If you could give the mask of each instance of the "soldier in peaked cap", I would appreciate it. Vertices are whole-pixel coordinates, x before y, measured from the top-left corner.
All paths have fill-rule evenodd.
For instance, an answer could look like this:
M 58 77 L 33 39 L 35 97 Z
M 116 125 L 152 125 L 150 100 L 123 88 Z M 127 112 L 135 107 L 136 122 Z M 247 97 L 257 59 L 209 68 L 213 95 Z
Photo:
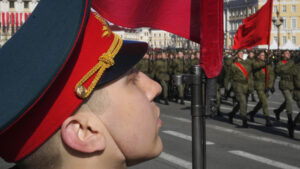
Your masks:
M 104 20 L 97 14 L 90 11 L 89 0 L 41 0 L 32 15 L 18 32 L 3 47 L 0 51 L 0 74 L 1 80 L 0 87 L 6 89 L 1 93 L 0 120 L 0 156 L 8 162 L 16 162 L 16 168 L 25 169 L 44 169 L 53 168 L 57 169 L 98 168 L 104 169 L 123 168 L 158 156 L 162 150 L 162 143 L 158 133 L 161 123 L 159 119 L 160 110 L 153 102 L 154 97 L 161 92 L 161 86 L 133 67 L 143 56 L 147 49 L 147 44 L 133 41 L 124 41 L 118 36 L 110 31 Z

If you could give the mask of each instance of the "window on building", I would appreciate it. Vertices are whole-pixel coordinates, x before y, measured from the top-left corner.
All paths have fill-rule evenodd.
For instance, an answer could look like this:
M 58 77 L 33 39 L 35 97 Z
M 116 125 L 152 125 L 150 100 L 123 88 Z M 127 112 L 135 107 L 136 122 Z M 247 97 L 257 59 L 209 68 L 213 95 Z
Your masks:
M 161 33 L 159 33 L 159 37 L 161 37 Z
M 292 36 L 292 43 L 295 44 L 296 44 L 296 36 Z
M 283 18 L 283 23 L 282 24 L 283 28 L 287 28 L 287 23 L 286 18 Z
M 9 1 L 9 8 L 14 8 L 14 1 Z
M 140 40 L 144 39 L 143 38 L 143 36 L 140 36 Z
M 283 44 L 285 44 L 287 43 L 287 37 L 285 36 L 283 36 L 283 42 L 282 40 Z
M 292 5 L 291 7 L 291 11 L 294 12 L 296 12 L 296 5 Z
M 277 6 L 273 6 L 273 13 L 276 13 L 278 10 Z
M 291 24 L 292 28 L 296 28 L 297 26 L 297 22 L 296 18 L 292 18 L 291 20 Z
M 277 44 L 278 42 L 278 37 L 276 36 L 274 36 L 274 40 Z
M 24 1 L 24 8 L 27 9 L 29 8 L 29 2 L 28 1 Z
M 156 34 L 154 34 L 154 37 L 156 37 Z
M 282 10 L 282 12 L 286 12 L 286 5 L 283 5 Z

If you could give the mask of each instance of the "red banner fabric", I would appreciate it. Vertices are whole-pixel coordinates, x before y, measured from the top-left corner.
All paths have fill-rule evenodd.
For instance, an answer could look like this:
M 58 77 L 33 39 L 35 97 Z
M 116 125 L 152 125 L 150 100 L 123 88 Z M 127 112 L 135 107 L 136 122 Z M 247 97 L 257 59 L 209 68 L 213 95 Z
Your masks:
M 9 17 L 9 13 L 7 12 L 6 12 L 6 25 L 8 29 L 10 21 Z
M 19 27 L 19 13 L 16 13 L 16 26 Z
M 254 14 L 248 17 L 243 20 L 243 24 L 239 26 L 234 38 L 234 45 L 231 47 L 234 49 L 244 49 L 252 47 L 258 45 L 266 44 L 270 44 L 270 35 L 272 19 L 272 8 L 273 0 L 268 0 L 266 4 L 262 7 Z
M 28 16 L 27 12 L 26 14 L 25 12 L 25 22 L 27 20 Z
M 14 17 L 14 13 L 11 13 L 11 26 L 14 27 L 15 21 Z
M 22 13 L 18 13 L 20 14 L 20 26 L 22 26 L 23 22 L 23 14 Z
M 223 0 L 179 0 L 181 1 L 168 0 L 92 0 L 92 7 L 105 18 L 111 22 L 118 25 L 131 28 L 144 27 L 149 27 L 164 30 L 194 41 L 201 44 L 201 53 L 200 64 L 209 79 L 217 76 L 221 70 L 222 66 L 223 48 Z

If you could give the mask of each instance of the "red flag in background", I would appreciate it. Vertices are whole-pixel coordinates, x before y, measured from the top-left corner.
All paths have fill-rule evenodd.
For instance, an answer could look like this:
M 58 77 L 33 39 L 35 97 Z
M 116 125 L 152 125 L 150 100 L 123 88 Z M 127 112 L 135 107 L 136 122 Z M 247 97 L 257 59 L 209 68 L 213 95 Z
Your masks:
M 16 13 L 16 27 L 19 27 L 19 13 Z
M 235 35 L 234 40 L 234 45 L 231 47 L 234 49 L 243 49 L 252 47 L 258 45 L 266 44 L 270 44 L 270 36 L 272 17 L 272 8 L 273 0 L 268 0 L 266 4 L 262 7 L 254 14 L 248 17 L 243 20 L 243 24 L 239 26 L 238 30 Z
M 22 26 L 23 22 L 23 14 L 22 13 L 18 13 L 20 14 L 20 26 Z
M 223 0 L 143 0 L 92 0 L 92 7 L 106 19 L 115 24 L 130 28 L 145 27 L 150 27 L 167 31 L 186 38 L 201 44 L 201 53 L 200 64 L 209 79 L 217 76 L 221 70 L 222 66 L 223 48 Z
M 14 17 L 14 13 L 11 13 L 11 26 L 14 27 L 14 23 L 15 21 Z

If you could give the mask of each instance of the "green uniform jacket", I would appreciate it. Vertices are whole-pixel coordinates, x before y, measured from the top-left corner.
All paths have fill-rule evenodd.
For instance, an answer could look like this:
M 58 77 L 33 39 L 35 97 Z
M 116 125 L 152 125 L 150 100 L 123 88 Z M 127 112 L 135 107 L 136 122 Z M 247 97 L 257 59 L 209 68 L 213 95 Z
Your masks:
M 294 98 L 298 103 L 300 100 L 300 62 L 296 64 L 295 65 L 293 69 L 293 81 L 295 89 L 293 95 L 294 93 Z
M 279 77 L 280 75 L 280 79 L 279 86 L 280 90 L 292 90 L 294 89 L 293 80 L 293 71 L 294 61 L 290 60 L 288 60 L 287 63 L 283 63 L 283 61 L 279 61 L 276 66 L 275 71 L 275 72 Z
M 296 64 L 295 65 L 293 69 L 293 76 L 294 86 L 296 90 L 300 90 L 300 62 Z
M 172 66 L 172 70 L 174 75 L 176 75 L 183 74 L 184 72 L 184 63 L 183 59 L 175 58 L 177 59 L 174 59 Z
M 224 82 L 224 88 L 227 90 L 229 90 L 229 83 L 231 79 L 231 66 L 235 59 L 236 58 L 232 57 L 230 58 L 224 58 L 224 69 L 225 73 Z
M 248 58 L 247 57 L 246 62 L 248 62 L 249 65 L 250 63 L 251 70 L 249 74 L 249 91 L 252 92 L 254 91 L 254 79 L 253 75 L 254 77 L 253 73 L 252 68 L 253 70 L 253 65 L 255 61 L 255 59 L 253 58 Z
M 261 60 L 258 60 L 253 63 L 254 82 L 254 86 L 255 90 L 265 90 L 266 76 L 264 69 L 265 67 L 265 62 Z M 267 67 L 269 75 L 268 86 L 268 88 L 273 88 L 274 86 L 275 75 L 273 70 L 269 64 Z
M 159 80 L 169 81 L 170 80 L 168 65 L 168 60 L 164 59 L 166 60 L 162 59 L 158 59 L 155 63 L 154 70 L 155 68 L 155 77 Z
M 136 66 L 136 68 L 147 75 L 150 75 L 151 69 L 150 71 L 151 67 L 151 61 L 149 59 L 143 58 L 144 59 L 140 60 Z
M 253 72 L 250 71 L 252 70 L 251 65 L 252 64 L 247 61 L 241 60 L 243 61 L 238 61 L 246 70 L 248 74 L 248 80 L 247 78 L 243 72 L 235 63 L 235 61 L 231 66 L 231 73 L 230 73 L 232 84 L 233 86 L 234 92 L 242 93 L 246 94 L 248 92 L 249 86 L 249 74 Z

